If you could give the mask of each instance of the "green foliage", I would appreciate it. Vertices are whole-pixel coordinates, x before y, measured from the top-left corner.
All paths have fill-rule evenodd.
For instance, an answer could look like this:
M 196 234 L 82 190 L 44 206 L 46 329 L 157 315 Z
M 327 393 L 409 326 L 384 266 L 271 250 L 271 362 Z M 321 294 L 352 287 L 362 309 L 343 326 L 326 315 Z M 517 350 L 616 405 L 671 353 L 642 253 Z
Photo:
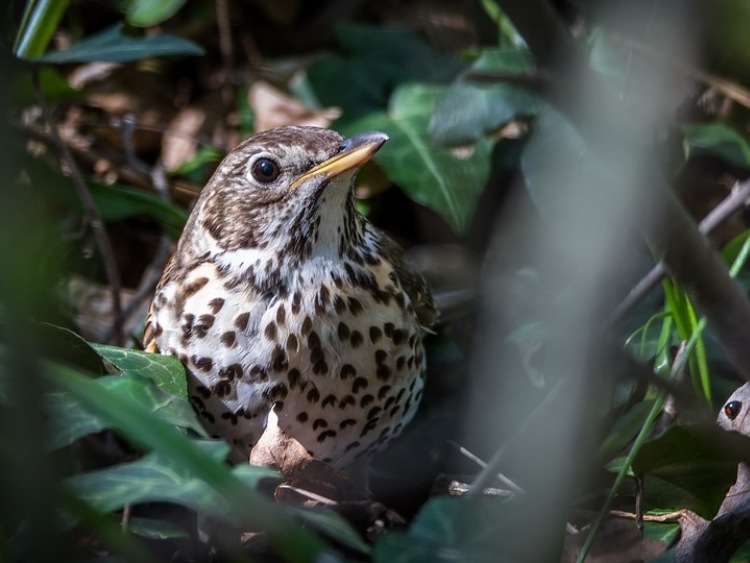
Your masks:
M 13 50 L 15 55 L 21 58 L 32 59 L 39 57 L 46 51 L 49 42 L 69 4 L 69 0 L 28 0 L 20 27 L 17 33 Z
M 122 24 L 118 24 L 85 39 L 66 50 L 53 52 L 35 58 L 34 62 L 61 64 L 65 63 L 101 61 L 118 62 L 130 62 L 149 57 L 154 57 L 176 55 L 203 55 L 203 49 L 193 42 L 186 39 L 165 34 L 144 36 L 135 36 L 128 34 Z
M 171 17 L 182 8 L 187 0 L 128 0 L 126 4 L 125 12 L 126 16 L 126 21 L 131 25 L 141 27 L 146 27 L 156 25 Z
M 445 91 L 444 87 L 421 85 L 403 85 L 394 92 L 387 113 L 375 113 L 343 128 L 344 133 L 366 130 L 379 130 L 389 134 L 390 140 L 375 158 L 391 179 L 397 183 L 412 199 L 436 211 L 455 229 L 460 232 L 467 226 L 479 196 L 489 173 L 490 143 L 482 138 L 467 151 L 456 152 L 436 147 L 431 143 L 427 130 L 427 125 L 437 100 L 441 98 Z

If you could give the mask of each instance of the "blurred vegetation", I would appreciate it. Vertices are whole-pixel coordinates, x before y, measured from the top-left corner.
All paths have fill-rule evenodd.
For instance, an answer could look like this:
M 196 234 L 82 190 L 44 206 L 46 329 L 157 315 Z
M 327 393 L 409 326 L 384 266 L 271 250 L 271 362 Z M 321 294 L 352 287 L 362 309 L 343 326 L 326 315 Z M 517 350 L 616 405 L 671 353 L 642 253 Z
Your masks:
M 672 560 L 686 509 L 709 521 L 715 515 L 748 451 L 745 439 L 724 448 L 711 419 L 750 368 L 738 364 L 724 335 L 701 316 L 711 311 L 713 324 L 736 314 L 718 302 L 706 312 L 693 302 L 692 280 L 668 276 L 612 317 L 617 305 L 663 254 L 638 229 L 661 220 L 653 186 L 642 184 L 629 213 L 618 189 L 625 169 L 638 184 L 641 169 L 625 150 L 614 167 L 610 147 L 598 146 L 556 92 L 578 101 L 580 112 L 596 116 L 602 106 L 571 63 L 554 76 L 508 13 L 533 19 L 536 3 L 482 1 L 116 0 L 12 0 L 0 6 L 0 108 L 0 246 L 0 561 L 374 560 L 380 562 L 583 560 L 586 550 L 618 560 Z M 403 437 L 375 460 L 371 502 L 274 502 L 280 475 L 265 468 L 226 465 L 227 445 L 205 435 L 190 405 L 180 361 L 138 350 L 148 299 L 198 192 L 227 150 L 258 129 L 291 123 L 323 125 L 347 135 L 375 128 L 391 139 L 362 175 L 356 193 L 360 210 L 405 245 L 444 306 L 444 325 L 429 340 L 429 383 L 421 412 Z M 618 105 L 600 122 L 633 123 L 638 147 L 696 222 L 743 186 L 750 170 L 750 76 L 746 4 L 738 0 L 712 5 L 676 0 L 633 1 L 543 2 Z M 745 292 L 750 232 L 744 197 L 707 237 Z M 492 464 L 482 471 L 469 450 Z M 749 544 L 733 560 L 748 560 Z M 669 41 L 687 33 L 691 42 Z

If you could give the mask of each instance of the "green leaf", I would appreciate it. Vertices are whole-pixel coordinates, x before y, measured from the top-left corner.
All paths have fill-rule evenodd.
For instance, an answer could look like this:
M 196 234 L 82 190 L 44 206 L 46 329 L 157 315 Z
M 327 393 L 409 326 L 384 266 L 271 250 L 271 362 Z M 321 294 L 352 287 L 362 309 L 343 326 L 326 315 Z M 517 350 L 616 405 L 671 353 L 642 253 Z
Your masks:
M 320 106 L 337 106 L 343 110 L 343 116 L 339 123 L 348 122 L 385 109 L 392 92 L 398 85 L 410 82 L 449 82 L 463 67 L 457 59 L 439 53 L 420 40 L 413 31 L 394 27 L 374 27 L 359 25 L 341 25 L 336 28 L 337 36 L 347 56 L 332 55 L 320 59 L 310 67 L 305 78 L 305 89 L 313 90 Z
M 126 12 L 126 21 L 131 25 L 142 27 L 152 26 L 160 23 L 172 16 L 185 4 L 186 0 L 131 0 L 127 3 Z
M 149 379 L 162 390 L 173 395 L 186 399 L 188 398 L 187 381 L 184 366 L 176 357 L 163 355 L 99 344 L 92 344 L 93 349 L 125 374 L 133 374 Z
M 170 459 L 158 453 L 149 453 L 137 461 L 101 470 L 73 476 L 63 481 L 62 486 L 82 499 L 96 509 L 103 512 L 111 512 L 120 509 L 127 504 L 137 504 L 149 502 L 169 502 L 181 505 L 217 518 L 227 517 L 229 507 L 225 499 L 201 479 Z M 221 462 L 228 452 L 228 445 L 215 441 L 204 442 L 194 441 L 197 447 L 216 462 Z M 253 468 L 268 476 L 270 470 L 263 468 Z M 75 525 L 74 521 L 69 521 L 68 526 Z
M 485 84 L 474 82 L 465 75 L 451 86 L 445 97 L 438 102 L 429 124 L 429 130 L 432 140 L 439 145 L 457 145 L 476 140 L 514 119 L 535 115 L 546 105 L 534 92 L 510 83 Z M 473 64 L 469 72 L 483 71 L 501 75 L 522 77 L 531 73 L 534 69 L 533 63 L 527 50 L 485 50 Z
M 666 509 L 678 507 L 687 508 L 708 519 L 713 517 L 736 476 L 736 465 L 750 450 L 750 438 L 734 433 L 725 433 L 715 427 L 673 426 L 659 437 L 644 444 L 634 459 L 632 467 L 635 474 L 644 476 L 644 500 L 648 506 Z
M 744 136 L 738 131 L 723 123 L 708 123 L 706 124 L 696 124 L 684 125 L 682 129 L 685 139 L 688 156 L 693 156 L 701 154 L 710 154 L 721 157 L 730 164 L 743 168 L 750 168 L 750 146 Z
M 63 51 L 52 52 L 40 57 L 35 58 L 34 62 L 54 63 L 89 62 L 99 61 L 120 62 L 129 62 L 151 57 L 174 55 L 202 55 L 204 51 L 199 45 L 186 39 L 165 34 L 137 37 L 123 33 L 123 24 L 118 24 L 101 32 L 91 36 Z
M 107 222 L 117 221 L 132 217 L 147 216 L 155 219 L 170 237 L 178 238 L 187 219 L 187 212 L 172 202 L 167 201 L 155 194 L 138 189 L 116 185 L 105 185 L 90 181 L 89 189 L 103 220 Z M 72 209 L 83 211 L 83 207 L 70 178 L 63 176 L 37 160 L 29 158 L 26 169 L 33 185 L 52 200 L 68 205 Z
M 169 539 L 178 539 L 189 538 L 190 534 L 182 527 L 170 521 L 149 518 L 137 517 L 132 517 L 128 522 L 128 531 L 140 536 L 152 539 L 162 540 Z
M 435 104 L 445 91 L 445 87 L 422 85 L 405 85 L 398 88 L 391 99 L 388 113 L 373 114 L 343 129 L 349 134 L 370 129 L 383 131 L 390 136 L 390 140 L 376 156 L 376 161 L 384 168 L 390 179 L 400 186 L 411 199 L 437 212 L 458 232 L 463 231 L 471 218 L 478 198 L 482 192 L 489 173 L 490 142 L 481 139 L 464 153 L 454 153 L 447 149 L 433 146 L 428 135 L 427 126 Z
M 70 0 L 27 0 L 25 10 L 21 24 L 15 40 L 13 52 L 16 56 L 26 59 L 33 59 L 40 56 L 44 53 L 68 6 Z
M 107 365 L 94 347 L 77 334 L 69 329 L 48 323 L 38 323 L 37 328 L 37 335 L 44 343 L 44 358 L 76 367 L 93 375 L 102 375 L 109 372 Z
M 313 508 L 309 509 L 301 509 L 297 513 L 300 518 L 311 526 L 333 538 L 346 546 L 366 554 L 370 553 L 370 547 L 360 536 L 350 523 L 344 519 L 341 515 L 328 509 L 322 509 Z
M 272 544 L 289 560 L 309 561 L 326 550 L 322 543 L 297 525 L 283 510 L 243 483 L 225 465 L 206 453 L 199 445 L 150 412 L 134 398 L 104 388 L 93 380 L 62 366 L 51 366 L 45 375 L 51 384 L 75 396 L 82 406 L 104 421 L 107 427 L 115 428 L 134 443 L 162 455 L 177 467 L 205 483 L 213 493 L 219 493 L 230 509 L 233 523 L 267 531 Z
M 391 532 L 380 538 L 375 546 L 373 560 L 377 563 L 421 563 L 470 561 L 478 563 L 504 561 L 508 556 L 508 547 L 520 533 L 517 527 L 522 524 L 517 513 L 519 506 L 512 501 L 504 502 L 494 498 L 476 498 L 434 497 L 424 505 L 407 532 Z
M 160 389 L 149 379 L 136 374 L 119 376 L 104 376 L 92 381 L 100 388 L 103 395 L 108 391 L 135 401 L 150 414 L 157 416 L 165 422 L 183 428 L 189 428 L 204 437 L 206 433 L 198 421 L 194 411 L 186 399 L 177 397 Z M 85 406 L 72 392 L 55 392 L 45 397 L 44 408 L 49 420 L 49 449 L 55 449 L 69 445 L 81 437 L 109 427 L 106 420 Z

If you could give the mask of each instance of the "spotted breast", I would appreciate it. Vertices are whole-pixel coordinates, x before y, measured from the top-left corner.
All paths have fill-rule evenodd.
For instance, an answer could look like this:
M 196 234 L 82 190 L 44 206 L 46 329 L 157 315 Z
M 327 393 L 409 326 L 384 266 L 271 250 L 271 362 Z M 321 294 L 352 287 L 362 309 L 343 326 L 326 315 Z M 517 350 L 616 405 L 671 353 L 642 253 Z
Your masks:
M 355 211 L 352 189 L 356 172 L 388 139 L 383 133 L 369 132 L 345 139 L 333 131 L 308 127 L 284 127 L 255 135 L 229 154 L 203 191 L 154 296 L 145 337 L 146 349 L 177 356 L 187 368 L 191 401 L 209 431 L 232 442 L 236 458 L 247 458 L 273 411 L 280 429 L 303 445 L 312 456 L 341 469 L 382 447 L 398 435 L 412 417 L 423 394 L 425 363 L 421 332 L 435 321 L 435 309 L 424 280 L 406 265 L 400 247 Z

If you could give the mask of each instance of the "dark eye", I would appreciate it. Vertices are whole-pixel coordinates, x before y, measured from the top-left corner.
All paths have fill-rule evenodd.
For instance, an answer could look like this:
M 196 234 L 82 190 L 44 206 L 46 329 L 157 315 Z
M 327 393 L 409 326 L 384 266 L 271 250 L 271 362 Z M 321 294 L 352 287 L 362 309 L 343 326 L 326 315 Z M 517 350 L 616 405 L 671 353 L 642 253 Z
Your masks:
M 252 166 L 251 171 L 253 178 L 259 182 L 264 183 L 269 183 L 277 179 L 280 174 L 280 167 L 275 161 L 268 158 L 259 158 Z
M 730 420 L 734 420 L 739 414 L 742 407 L 742 402 L 738 401 L 731 401 L 724 406 L 724 412 Z

